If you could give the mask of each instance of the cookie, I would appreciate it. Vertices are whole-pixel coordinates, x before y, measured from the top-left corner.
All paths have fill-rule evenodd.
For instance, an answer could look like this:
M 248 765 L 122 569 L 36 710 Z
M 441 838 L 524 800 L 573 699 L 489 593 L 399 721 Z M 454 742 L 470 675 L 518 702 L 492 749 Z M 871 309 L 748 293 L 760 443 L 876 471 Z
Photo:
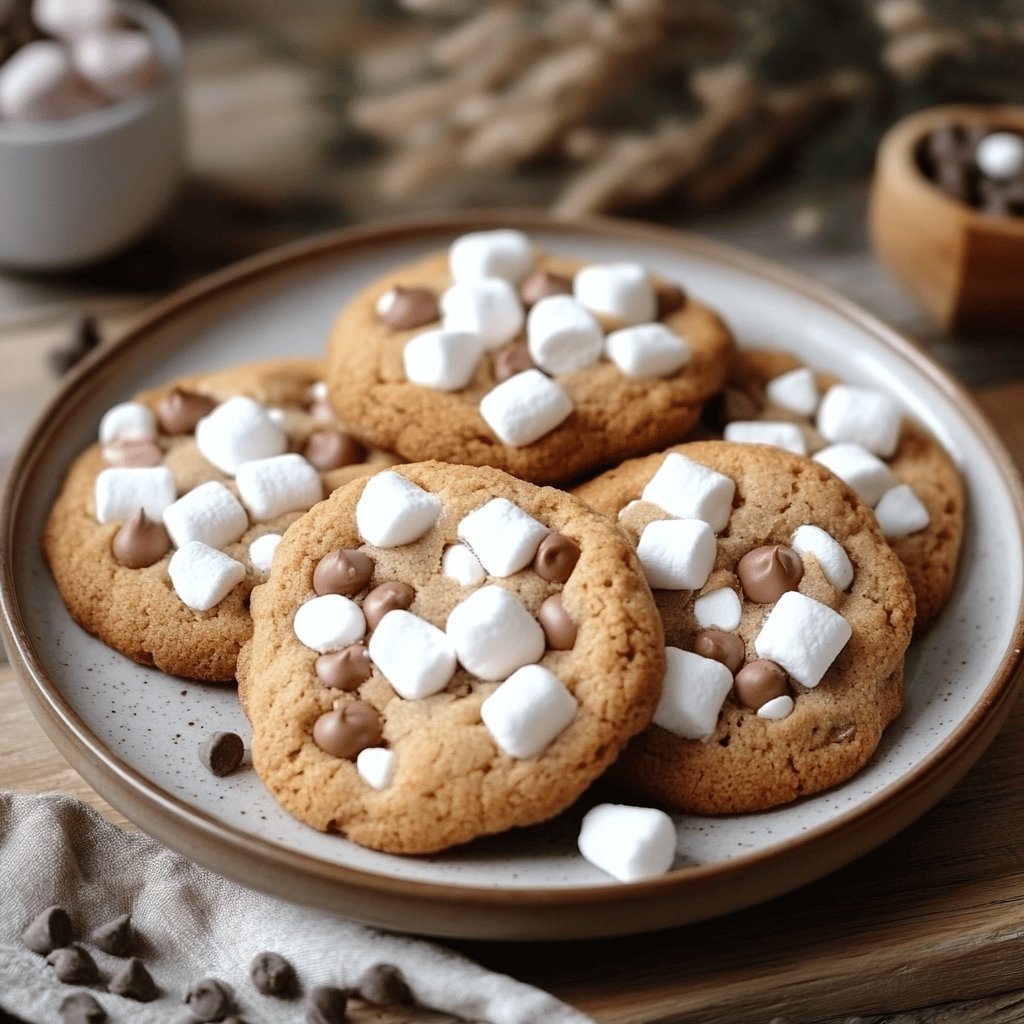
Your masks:
M 658 449 L 681 437 L 696 421 L 702 406 L 726 381 L 733 349 L 730 333 L 716 314 L 637 263 L 591 264 L 538 252 L 521 232 L 495 231 L 462 236 L 448 249 L 386 275 L 362 291 L 337 319 L 329 346 L 329 382 L 332 398 L 362 440 L 397 452 L 409 460 L 436 459 L 462 464 L 491 465 L 537 483 L 559 483 L 627 456 Z
M 278 801 L 293 815 L 322 831 L 341 833 L 361 845 L 396 853 L 426 853 L 550 818 L 572 803 L 649 720 L 657 702 L 664 666 L 661 622 L 635 555 L 622 532 L 567 493 L 522 482 L 496 469 L 425 463 L 401 466 L 339 489 L 292 525 L 281 542 L 269 580 L 252 593 L 254 633 L 241 664 L 240 683 L 253 727 L 253 766 Z
M 663 453 L 628 462 L 578 488 L 575 493 L 604 514 L 615 516 L 636 546 L 664 623 L 668 663 L 663 694 L 651 726 L 631 743 L 612 772 L 630 791 L 680 809 L 716 814 L 766 809 L 839 784 L 858 770 L 873 753 L 884 730 L 902 707 L 902 668 L 914 621 L 914 596 L 901 563 L 885 542 L 872 513 L 843 483 L 814 461 L 773 447 L 710 441 L 680 445 Z
M 920 633 L 932 623 L 952 592 L 963 532 L 965 498 L 961 475 L 949 454 L 924 428 L 901 413 L 893 400 L 867 389 L 850 389 L 830 376 L 813 371 L 787 352 L 748 349 L 737 354 L 735 369 L 715 413 L 727 439 L 754 440 L 765 429 L 764 440 L 792 445 L 798 451 L 819 458 L 848 482 L 875 511 L 886 538 L 906 568 L 917 599 L 916 631 Z M 888 424 L 876 438 L 858 433 L 861 407 L 871 408 L 872 425 Z M 859 452 L 845 447 L 850 441 L 869 444 L 873 451 Z
M 397 461 L 381 451 L 369 452 L 347 434 L 324 399 L 322 364 L 317 360 L 292 359 L 264 362 L 188 377 L 109 409 L 100 423 L 100 440 L 74 460 L 44 529 L 43 545 L 53 576 L 72 617 L 85 629 L 134 660 L 174 675 L 209 681 L 232 680 L 239 650 L 250 634 L 249 591 L 266 575 L 277 536 L 302 512 L 334 487 Z

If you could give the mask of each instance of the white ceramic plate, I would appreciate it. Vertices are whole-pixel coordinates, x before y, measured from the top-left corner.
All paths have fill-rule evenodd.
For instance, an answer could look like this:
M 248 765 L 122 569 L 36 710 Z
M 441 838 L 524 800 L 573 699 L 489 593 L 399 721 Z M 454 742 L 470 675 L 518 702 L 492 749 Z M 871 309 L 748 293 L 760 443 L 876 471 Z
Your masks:
M 332 235 L 257 258 L 191 287 L 161 304 L 123 342 L 83 366 L 41 418 L 13 467 L 4 501 L 2 599 L 8 648 L 23 677 L 25 696 L 55 744 L 95 788 L 139 826 L 194 859 L 249 884 L 383 926 L 436 935 L 484 938 L 578 937 L 634 932 L 710 917 L 772 896 L 832 870 L 885 840 L 937 801 L 982 753 L 1011 705 L 1020 661 L 1024 561 L 1021 488 L 1008 456 L 961 389 L 903 339 L 855 306 L 776 267 L 676 232 L 598 220 L 568 227 L 534 214 L 412 223 Z M 40 553 L 40 528 L 71 458 L 94 438 L 102 411 L 136 391 L 185 374 L 265 357 L 320 353 L 335 314 L 362 286 L 392 267 L 444 246 L 462 231 L 521 224 L 545 248 L 594 260 L 637 259 L 721 311 L 742 345 L 789 349 L 824 371 L 890 391 L 951 450 L 966 476 L 969 518 L 954 598 L 932 630 L 912 646 L 906 673 L 907 705 L 867 767 L 849 783 L 774 812 L 715 819 L 678 815 L 679 861 L 670 875 L 637 885 L 614 885 L 575 852 L 579 808 L 546 825 L 477 842 L 454 853 L 407 859 L 369 851 L 300 825 L 277 806 L 250 768 L 218 781 L 198 763 L 196 744 L 214 729 L 250 732 L 231 689 L 185 682 L 133 664 L 85 634 L 68 618 Z

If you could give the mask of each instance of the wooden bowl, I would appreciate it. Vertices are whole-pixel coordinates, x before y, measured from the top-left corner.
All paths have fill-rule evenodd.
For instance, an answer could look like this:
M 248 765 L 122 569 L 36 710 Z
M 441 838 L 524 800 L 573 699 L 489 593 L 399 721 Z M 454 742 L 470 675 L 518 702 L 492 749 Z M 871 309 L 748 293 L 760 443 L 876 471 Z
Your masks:
M 1024 216 L 992 216 L 945 193 L 921 171 L 917 155 L 925 137 L 939 126 L 976 124 L 992 130 L 1010 130 L 1024 134 L 1024 108 L 953 105 L 928 109 L 899 121 L 883 138 L 879 148 L 869 210 L 870 231 L 876 252 L 930 316 L 946 329 L 1021 330 L 1024 307 Z

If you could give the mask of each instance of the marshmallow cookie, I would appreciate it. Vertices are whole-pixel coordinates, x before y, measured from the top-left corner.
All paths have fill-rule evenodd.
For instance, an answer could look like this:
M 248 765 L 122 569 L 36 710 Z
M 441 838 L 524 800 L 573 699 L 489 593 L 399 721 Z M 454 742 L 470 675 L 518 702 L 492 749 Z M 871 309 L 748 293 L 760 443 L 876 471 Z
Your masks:
M 54 577 L 71 615 L 81 626 L 129 657 L 175 675 L 211 681 L 233 679 L 238 651 L 252 631 L 248 608 L 249 591 L 267 574 L 275 545 L 285 527 L 333 488 L 395 461 L 381 452 L 370 453 L 344 431 L 325 399 L 322 364 L 316 360 L 293 359 L 263 362 L 183 379 L 110 408 L 99 423 L 99 440 L 74 461 L 46 524 L 42 543 Z
M 810 454 L 846 482 L 874 511 L 882 532 L 906 569 L 917 600 L 916 632 L 921 632 L 932 622 L 951 594 L 962 537 L 965 501 L 961 476 L 951 457 L 923 427 L 904 416 L 896 400 L 877 390 L 845 385 L 806 366 L 787 352 L 748 349 L 737 354 L 735 368 L 716 412 L 725 439 L 778 445 L 801 454 Z
M 709 814 L 762 810 L 832 786 L 850 777 L 867 761 L 902 704 L 902 666 L 913 628 L 914 596 L 902 565 L 886 543 L 871 511 L 838 479 L 816 462 L 774 447 L 711 441 L 681 445 L 663 453 L 628 462 L 577 488 L 576 494 L 620 523 L 634 543 L 665 625 L 667 667 L 662 696 L 651 727 L 631 743 L 613 770 L 615 778 L 636 793 L 678 808 Z
M 269 580 L 252 593 L 253 637 L 238 665 L 245 706 L 253 725 L 253 762 L 264 783 L 288 811 L 319 830 L 342 833 L 359 844 L 394 853 L 426 853 L 552 817 L 573 802 L 652 717 L 664 669 L 661 621 L 635 555 L 622 532 L 567 493 L 526 483 L 495 469 L 428 462 L 397 467 L 339 489 L 290 527 L 280 544 Z
M 460 236 L 448 250 L 391 273 L 364 290 L 339 316 L 329 346 L 329 379 L 332 398 L 364 441 L 382 446 L 412 460 L 435 458 L 460 464 L 491 465 L 537 483 L 559 482 L 630 455 L 654 450 L 679 438 L 695 423 L 703 404 L 725 384 L 733 350 L 730 334 L 718 316 L 635 262 L 586 264 L 539 253 L 521 231 L 498 230 Z

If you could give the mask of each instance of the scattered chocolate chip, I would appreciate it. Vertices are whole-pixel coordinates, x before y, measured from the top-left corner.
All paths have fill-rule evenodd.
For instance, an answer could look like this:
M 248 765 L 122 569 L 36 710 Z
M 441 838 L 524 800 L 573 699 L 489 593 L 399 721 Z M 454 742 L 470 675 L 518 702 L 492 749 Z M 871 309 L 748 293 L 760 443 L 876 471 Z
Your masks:
M 280 954 L 273 952 L 262 952 L 254 958 L 250 966 L 250 977 L 257 990 L 266 995 L 289 996 L 295 992 L 297 985 L 297 977 L 293 965 Z
M 695 636 L 692 647 L 693 652 L 699 655 L 723 663 L 734 675 L 743 663 L 745 656 L 745 645 L 739 636 L 719 629 L 704 629 Z
M 104 460 L 107 466 L 125 468 L 141 468 L 157 466 L 163 462 L 163 452 L 155 442 L 149 440 L 133 439 L 120 439 L 104 445 L 102 451 Z
M 108 1019 L 106 1012 L 100 1003 L 90 994 L 86 992 L 75 992 L 64 998 L 60 1004 L 59 1009 L 61 1024 L 100 1024 Z
M 368 968 L 360 978 L 356 986 L 359 994 L 365 1001 L 377 1005 L 413 1004 L 414 997 L 399 968 L 389 963 L 381 963 Z
M 572 281 L 567 277 L 544 270 L 534 272 L 519 285 L 519 298 L 527 309 L 549 295 L 572 294 Z
M 191 1014 L 202 1022 L 220 1022 L 235 1009 L 232 990 L 223 982 L 215 978 L 203 978 L 191 984 L 182 1001 L 187 1005 Z
M 131 915 L 126 913 L 95 928 L 90 935 L 90 940 L 101 950 L 109 954 L 120 957 L 130 956 L 132 943 Z
M 326 472 L 364 461 L 366 452 L 362 445 L 348 434 L 342 431 L 317 431 L 311 434 L 307 440 L 302 454 L 319 472 Z
M 737 564 L 737 575 L 746 597 L 753 602 L 767 604 L 774 603 L 786 592 L 796 589 L 803 575 L 803 564 L 799 554 L 787 545 L 776 544 L 760 546 L 746 553 Z
M 53 905 L 43 910 L 25 929 L 22 934 L 22 941 L 31 950 L 44 956 L 59 948 L 70 945 L 72 937 L 72 925 L 69 915 L 61 906 Z
M 537 611 L 537 619 L 543 629 L 548 647 L 554 650 L 569 650 L 574 646 L 577 635 L 577 625 L 564 607 L 561 594 L 553 594 L 543 601 Z
M 334 594 L 351 595 L 362 589 L 369 581 L 374 569 L 374 561 L 363 552 L 356 549 L 337 549 L 322 557 L 315 568 L 313 575 L 313 589 L 319 595 Z
M 90 352 L 100 344 L 101 339 L 95 318 L 91 316 L 83 316 L 74 321 L 69 330 L 67 342 L 49 353 L 49 363 L 54 372 L 60 375 L 68 372 Z
M 411 605 L 415 597 L 415 591 L 410 585 L 399 581 L 388 581 L 377 586 L 365 596 L 362 607 L 368 630 L 374 630 L 386 613 L 393 610 L 407 610 Z
M 141 1002 L 150 1002 L 157 998 L 159 990 L 148 970 L 139 957 L 131 957 L 111 978 L 108 984 L 109 991 L 126 998 Z
M 199 746 L 199 757 L 205 767 L 217 777 L 223 777 L 237 769 L 241 762 L 244 754 L 244 743 L 241 737 L 231 732 L 215 732 L 207 737 Z
M 354 760 L 361 751 L 378 743 L 382 732 L 380 717 L 374 708 L 363 701 L 353 700 L 334 710 L 322 714 L 315 722 L 312 733 L 314 742 L 327 753 L 339 758 Z
M 89 952 L 77 944 L 53 950 L 46 958 L 46 962 L 54 968 L 54 973 L 60 981 L 70 984 L 92 984 L 100 978 L 97 966 Z
M 539 546 L 533 562 L 534 569 L 541 578 L 550 582 L 564 583 L 568 580 L 580 557 L 580 547 L 576 542 L 556 531 L 552 531 L 543 538 Z
M 306 1024 L 342 1024 L 348 1019 L 346 1014 L 348 997 L 346 991 L 340 988 L 332 986 L 317 986 L 310 993 L 306 1010 Z
M 492 358 L 493 374 L 496 382 L 500 383 L 516 374 L 535 367 L 534 362 L 529 352 L 526 342 L 521 340 L 513 340 L 500 348 L 494 353 Z
M 657 304 L 656 319 L 661 320 L 685 307 L 687 300 L 687 296 L 683 289 L 673 284 L 664 284 L 657 288 L 656 294 Z
M 118 563 L 126 568 L 139 569 L 153 565 L 166 555 L 171 549 L 171 542 L 167 531 L 163 525 L 150 519 L 142 508 L 135 515 L 118 529 L 111 542 L 111 550 Z
M 210 397 L 174 386 L 161 401 L 158 406 L 156 415 L 160 429 L 166 434 L 179 435 L 193 432 L 199 420 L 213 411 L 217 403 Z
M 786 672 L 775 662 L 765 659 L 759 659 L 744 665 L 735 676 L 734 688 L 737 699 L 743 705 L 755 711 L 769 701 L 787 693 L 788 689 Z
M 365 643 L 356 643 L 334 652 L 320 655 L 315 662 L 315 671 L 318 679 L 323 686 L 348 692 L 356 690 L 372 674 L 372 666 Z
M 381 320 L 389 326 L 398 330 L 410 329 L 437 321 L 441 315 L 436 294 L 428 288 L 396 286 L 384 296 L 378 305 L 378 314 Z

